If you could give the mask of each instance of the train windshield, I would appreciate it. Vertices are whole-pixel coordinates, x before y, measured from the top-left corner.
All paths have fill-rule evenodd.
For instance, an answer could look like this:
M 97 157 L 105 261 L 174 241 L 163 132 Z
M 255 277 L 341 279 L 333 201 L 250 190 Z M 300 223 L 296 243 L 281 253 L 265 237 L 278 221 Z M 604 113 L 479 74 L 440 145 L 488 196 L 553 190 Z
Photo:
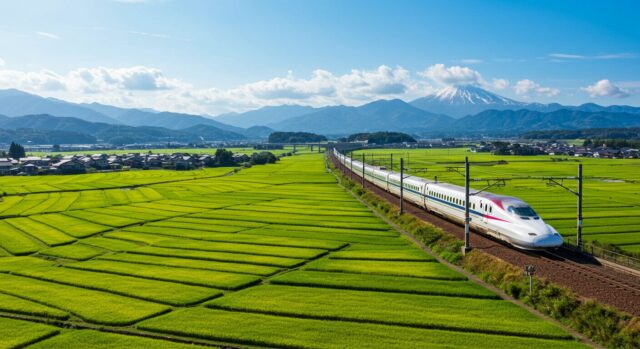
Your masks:
M 526 217 L 536 217 L 537 213 L 529 206 L 518 206 L 520 207 L 514 206 L 509 206 L 509 211 L 519 216 Z

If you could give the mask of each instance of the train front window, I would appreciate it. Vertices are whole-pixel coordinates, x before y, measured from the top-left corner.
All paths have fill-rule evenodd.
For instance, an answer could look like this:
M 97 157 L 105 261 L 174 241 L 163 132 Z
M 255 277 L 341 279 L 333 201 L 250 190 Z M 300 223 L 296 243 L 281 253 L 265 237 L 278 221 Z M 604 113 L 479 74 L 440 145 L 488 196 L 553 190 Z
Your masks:
M 538 216 L 536 212 L 529 206 L 518 206 L 520 207 L 514 206 L 510 206 L 508 210 L 513 213 L 519 216 L 524 217 L 536 217 Z

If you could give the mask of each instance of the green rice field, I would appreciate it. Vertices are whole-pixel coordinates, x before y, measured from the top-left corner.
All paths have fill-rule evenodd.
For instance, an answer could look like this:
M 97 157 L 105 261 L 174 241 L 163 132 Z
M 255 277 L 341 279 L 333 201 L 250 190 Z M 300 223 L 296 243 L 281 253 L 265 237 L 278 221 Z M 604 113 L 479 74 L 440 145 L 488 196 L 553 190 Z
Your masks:
M 399 172 L 400 158 L 404 159 L 408 174 L 431 179 L 437 176 L 438 180 L 464 186 L 464 157 L 469 156 L 471 178 L 514 178 L 505 182 L 506 186 L 490 188 L 491 192 L 515 196 L 529 203 L 546 222 L 558 230 L 562 235 L 575 241 L 576 225 L 577 197 L 569 192 L 557 186 L 549 186 L 547 181 L 540 179 L 527 179 L 526 177 L 544 177 L 553 176 L 560 177 L 577 176 L 577 166 L 582 163 L 584 180 L 583 187 L 584 198 L 583 211 L 583 240 L 615 245 L 628 252 L 636 253 L 640 252 L 640 161 L 633 159 L 606 159 L 560 156 L 500 156 L 487 153 L 473 153 L 461 148 L 451 149 L 382 149 L 368 150 L 354 153 L 359 160 L 365 152 L 366 162 L 390 168 L 392 153 L 394 160 L 394 170 Z M 562 183 L 576 191 L 578 181 L 566 180 Z M 477 189 L 485 187 L 486 181 L 472 182 L 471 186 Z M 461 174 L 451 169 L 457 167 Z
M 333 348 L 587 348 L 557 323 L 541 318 L 474 282 L 418 248 L 337 185 L 336 177 L 326 171 L 323 155 L 305 154 L 284 158 L 277 164 L 248 168 L 229 175 L 231 168 L 184 172 L 155 170 L 64 176 L 0 178 L 0 191 L 8 192 L 0 204 L 0 348 L 143 348 L 174 349 L 206 347 Z

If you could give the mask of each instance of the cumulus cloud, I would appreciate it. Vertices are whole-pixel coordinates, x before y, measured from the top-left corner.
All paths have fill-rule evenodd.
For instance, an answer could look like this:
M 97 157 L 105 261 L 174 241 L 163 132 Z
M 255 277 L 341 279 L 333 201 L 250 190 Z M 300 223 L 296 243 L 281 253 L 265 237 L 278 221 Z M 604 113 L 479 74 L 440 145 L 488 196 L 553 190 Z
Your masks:
M 0 67 L 4 66 L 6 63 L 6 61 L 0 57 Z
M 420 73 L 420 75 L 430 79 L 442 85 L 477 85 L 481 84 L 482 80 L 480 73 L 467 67 L 455 66 L 447 67 L 443 64 L 436 64 L 429 67 L 424 71 Z
M 551 97 L 555 96 L 559 94 L 559 90 L 555 88 L 547 87 L 542 87 L 537 83 L 528 79 L 524 79 L 517 82 L 514 86 L 514 90 L 516 94 L 528 98 L 530 95 L 534 94 L 538 96 Z
M 375 69 L 369 70 L 354 69 L 341 75 L 320 69 L 314 71 L 307 77 L 297 77 L 291 72 L 281 76 L 240 85 L 229 89 L 207 88 L 197 88 L 183 81 L 166 77 L 160 69 L 141 66 L 121 68 L 94 67 L 76 69 L 62 75 L 46 70 L 27 72 L 0 69 L 0 88 L 16 88 L 33 92 L 51 92 L 44 95 L 81 102 L 95 101 L 130 107 L 152 106 L 157 109 L 207 114 L 215 114 L 231 111 L 242 111 L 269 105 L 296 104 L 319 106 L 341 104 L 356 105 L 383 98 L 398 98 L 413 99 L 433 91 L 432 87 L 422 79 L 417 79 L 407 70 L 401 67 L 391 67 L 383 65 Z
M 606 79 L 602 79 L 591 85 L 582 88 L 582 90 L 588 93 L 592 97 L 612 97 L 621 98 L 628 97 L 629 93 L 617 86 L 613 84 L 610 80 Z
M 176 88 L 183 84 L 178 80 L 165 78 L 159 69 L 138 66 L 127 68 L 107 68 L 103 67 L 91 68 L 82 68 L 71 71 L 66 75 L 61 75 L 49 70 L 43 70 L 31 72 L 26 72 L 14 70 L 0 70 L 0 87 L 10 87 L 33 91 L 52 91 L 65 90 L 86 93 L 104 93 L 118 91 L 145 91 L 164 90 Z
M 495 77 L 492 81 L 491 86 L 493 89 L 498 90 L 502 90 L 506 89 L 509 85 L 509 81 L 505 79 L 495 79 Z

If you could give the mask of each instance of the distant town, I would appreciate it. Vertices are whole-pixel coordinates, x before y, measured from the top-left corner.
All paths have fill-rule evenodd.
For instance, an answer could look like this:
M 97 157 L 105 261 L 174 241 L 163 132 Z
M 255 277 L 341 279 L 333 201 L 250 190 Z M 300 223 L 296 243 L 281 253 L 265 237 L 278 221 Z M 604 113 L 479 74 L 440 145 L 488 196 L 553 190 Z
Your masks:
M 89 155 L 77 154 L 70 155 L 52 154 L 42 156 L 6 157 L 0 158 L 0 175 L 40 175 L 63 174 L 79 174 L 97 172 L 136 169 L 146 170 L 151 169 L 188 170 L 210 167 L 229 166 L 239 165 L 244 166 L 257 165 L 276 162 L 279 157 L 291 155 L 291 152 L 282 153 L 278 156 L 266 151 L 256 152 L 250 155 L 232 152 L 224 149 L 219 149 L 213 154 L 191 154 L 183 152 L 168 153 L 136 152 L 121 154 L 98 153 Z

